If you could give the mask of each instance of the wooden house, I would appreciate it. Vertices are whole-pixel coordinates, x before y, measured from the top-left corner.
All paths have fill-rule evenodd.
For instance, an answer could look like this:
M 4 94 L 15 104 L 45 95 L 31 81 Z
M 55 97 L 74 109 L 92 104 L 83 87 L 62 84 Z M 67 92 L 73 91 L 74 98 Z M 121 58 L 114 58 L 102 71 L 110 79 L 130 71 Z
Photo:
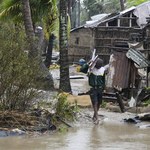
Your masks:
M 143 22 L 143 24 L 138 22 L 139 17 L 141 17 L 136 14 L 137 8 L 138 7 L 132 7 L 119 13 L 109 14 L 101 14 L 100 19 L 94 20 L 93 20 L 82 26 L 74 29 L 71 32 L 71 34 L 69 42 L 69 61 L 72 62 L 77 61 L 81 58 L 86 58 L 84 59 L 89 60 L 91 56 L 91 53 L 94 48 L 96 49 L 98 55 L 104 59 L 106 65 L 109 61 L 110 55 L 112 51 L 112 49 L 116 49 L 115 43 L 123 42 L 123 43 L 127 42 L 127 44 L 130 40 L 132 35 L 136 33 L 136 37 L 138 35 L 142 35 L 143 29 L 146 23 L 145 21 L 146 19 Z M 146 2 L 148 3 L 143 3 L 145 4 L 150 5 L 150 2 Z
M 146 46 L 145 41 L 149 41 L 146 39 L 146 35 L 150 34 L 150 30 L 146 29 L 150 27 L 146 25 L 148 24 L 147 19 L 150 15 L 150 2 L 146 2 L 136 7 L 132 7 L 121 12 L 113 14 L 101 14 L 100 19 L 94 20 L 80 27 L 76 28 L 71 31 L 71 35 L 69 43 L 69 62 L 75 62 L 82 58 L 86 59 L 87 61 L 90 60 L 93 50 L 96 49 L 96 53 L 104 60 L 104 65 L 109 64 L 109 71 L 107 83 L 107 88 L 114 88 L 120 91 L 124 89 L 136 87 L 139 88 L 139 85 L 137 81 L 138 75 L 137 71 L 138 67 L 135 67 L 134 58 L 130 59 L 125 55 L 132 46 L 135 50 L 139 50 L 141 55 L 145 55 L 148 58 L 149 51 L 150 47 Z M 145 68 L 150 66 L 149 61 Z M 133 53 L 137 58 L 136 53 Z M 146 61 L 143 58 L 142 61 Z M 148 74 L 147 79 L 148 81 Z

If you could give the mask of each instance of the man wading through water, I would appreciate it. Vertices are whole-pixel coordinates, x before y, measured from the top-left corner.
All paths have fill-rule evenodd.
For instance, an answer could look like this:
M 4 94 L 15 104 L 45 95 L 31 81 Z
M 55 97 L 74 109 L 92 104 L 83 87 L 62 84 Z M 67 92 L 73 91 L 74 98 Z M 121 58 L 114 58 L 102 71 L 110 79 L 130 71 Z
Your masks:
M 92 117 L 94 123 L 97 124 L 99 123 L 98 116 L 98 111 L 100 107 L 100 106 L 102 103 L 102 93 L 104 89 L 105 85 L 105 68 L 103 66 L 103 60 L 99 58 L 98 58 L 95 63 L 93 69 L 91 69 L 89 64 L 91 63 L 86 63 L 82 64 L 81 69 L 80 67 L 80 72 L 87 73 L 88 73 L 88 81 L 91 88 L 90 91 L 90 95 L 91 101 L 94 111 L 93 119 Z

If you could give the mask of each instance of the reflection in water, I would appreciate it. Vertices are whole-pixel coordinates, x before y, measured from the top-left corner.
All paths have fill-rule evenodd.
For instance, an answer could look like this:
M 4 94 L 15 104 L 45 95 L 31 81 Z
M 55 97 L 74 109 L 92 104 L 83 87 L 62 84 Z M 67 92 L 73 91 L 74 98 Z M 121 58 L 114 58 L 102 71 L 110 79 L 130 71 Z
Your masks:
M 80 130 L 80 132 L 77 131 L 74 135 L 73 137 L 71 133 L 67 138 L 68 143 L 67 145 L 68 149 L 67 147 L 68 150 L 73 149 L 88 149 L 88 145 L 90 138 L 89 133 L 85 130 Z M 71 141 L 69 140 L 72 139 Z
M 115 124 L 103 123 L 103 125 L 99 125 L 97 126 L 90 124 L 89 126 L 87 125 L 83 125 L 80 127 L 70 129 L 69 132 L 65 133 L 57 133 L 53 135 L 50 135 L 38 137 L 12 137 L 0 138 L 0 150 L 149 150 L 150 148 L 150 133 L 149 129 L 142 130 L 133 125 L 129 125 L 125 124 L 126 125 Z

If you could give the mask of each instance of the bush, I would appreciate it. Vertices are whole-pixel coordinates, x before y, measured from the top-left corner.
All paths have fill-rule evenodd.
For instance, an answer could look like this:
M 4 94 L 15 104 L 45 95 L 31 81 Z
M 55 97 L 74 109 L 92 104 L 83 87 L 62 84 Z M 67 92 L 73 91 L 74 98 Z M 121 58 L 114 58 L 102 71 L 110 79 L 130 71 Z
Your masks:
M 56 116 L 57 116 L 66 120 L 73 120 L 75 116 L 75 114 L 77 111 L 77 105 L 73 106 L 71 106 L 69 102 L 68 103 L 67 98 L 68 94 L 63 92 L 61 93 L 59 93 L 57 97 L 58 101 L 56 105 Z
M 1 43 L 0 48 L 0 96 L 0 109 L 5 110 L 22 110 L 22 111 L 26 110 L 29 105 L 31 104 L 32 100 L 37 94 L 36 90 L 33 88 L 35 83 L 35 76 L 38 72 L 38 68 L 35 66 L 34 59 L 32 62 L 28 60 L 28 57 L 24 50 L 28 48 L 28 44 L 26 42 L 24 34 L 21 30 L 21 28 L 17 28 L 12 24 L 7 24 L 1 23 L 0 26 L 1 30 L 0 31 L 0 39 Z

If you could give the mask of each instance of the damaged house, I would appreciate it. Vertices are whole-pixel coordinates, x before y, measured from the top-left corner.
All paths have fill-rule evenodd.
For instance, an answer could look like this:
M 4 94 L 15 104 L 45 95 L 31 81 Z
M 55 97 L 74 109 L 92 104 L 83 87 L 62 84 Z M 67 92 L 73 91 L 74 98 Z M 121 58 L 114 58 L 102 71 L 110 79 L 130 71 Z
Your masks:
M 141 83 L 144 83 L 144 86 L 148 86 L 148 75 L 150 63 L 149 64 L 150 36 L 150 26 L 148 22 L 150 15 L 150 2 L 146 2 L 136 7 L 132 7 L 123 11 L 119 13 L 113 14 L 102 14 L 92 17 L 93 20 L 89 21 L 84 25 L 80 27 L 73 29 L 71 32 L 69 44 L 69 61 L 72 62 L 78 61 L 80 58 L 84 58 L 86 61 L 90 60 L 93 49 L 96 49 L 96 53 L 104 60 L 104 65 L 109 64 L 109 72 L 107 76 L 108 77 L 107 82 L 107 88 L 114 89 L 114 88 L 119 91 L 126 89 L 134 88 L 138 88 L 142 86 Z

